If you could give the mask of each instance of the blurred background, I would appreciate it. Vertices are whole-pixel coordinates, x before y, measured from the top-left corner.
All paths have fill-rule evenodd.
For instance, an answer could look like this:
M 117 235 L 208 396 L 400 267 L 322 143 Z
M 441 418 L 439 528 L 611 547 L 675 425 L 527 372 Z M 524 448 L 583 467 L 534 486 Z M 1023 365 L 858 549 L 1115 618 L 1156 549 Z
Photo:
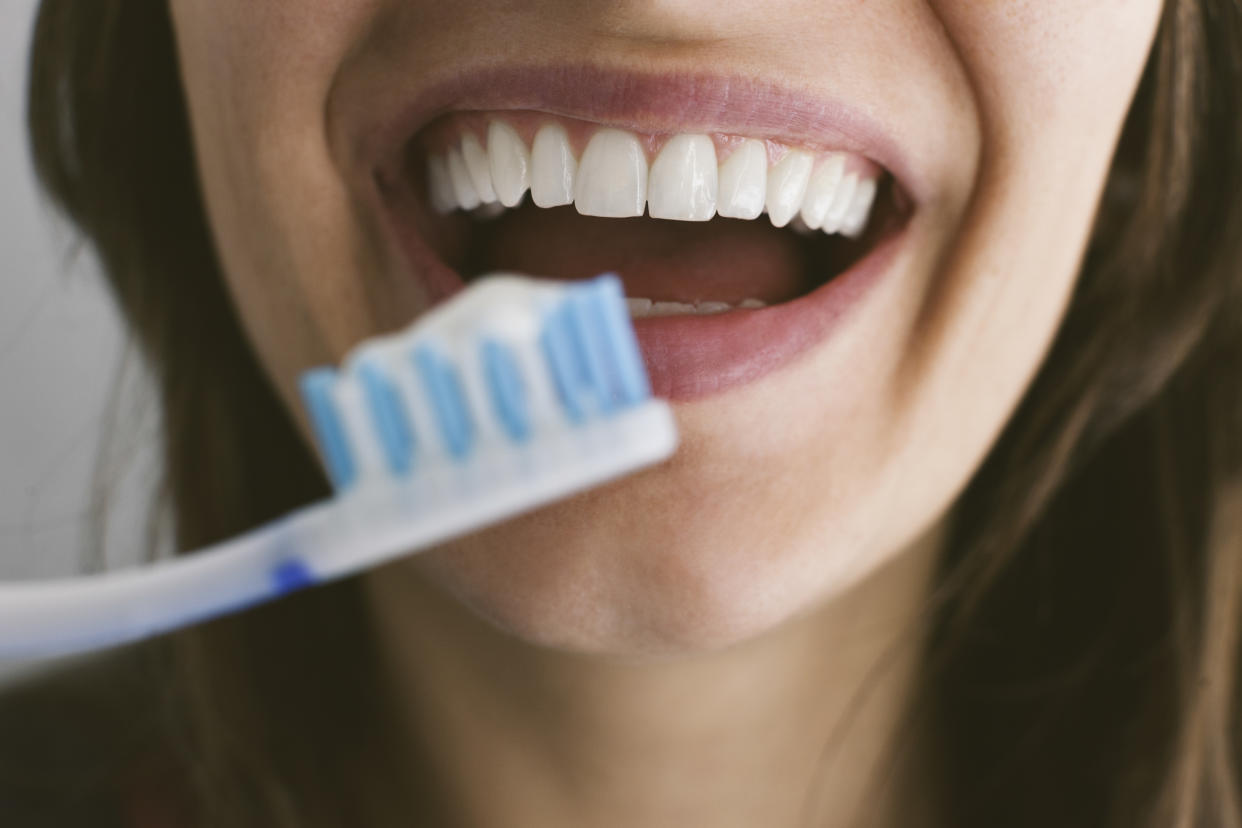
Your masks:
M 4 268 L 0 276 L 0 581 L 53 576 L 79 572 L 97 550 L 106 553 L 108 566 L 131 564 L 144 554 L 147 506 L 157 479 L 158 418 L 137 354 L 133 352 L 88 248 L 83 247 L 36 190 L 24 129 L 27 48 L 36 0 L 7 0 L 9 12 L 0 17 L 0 175 L 0 249 Z M 14 670 L 0 664 L 0 679 Z

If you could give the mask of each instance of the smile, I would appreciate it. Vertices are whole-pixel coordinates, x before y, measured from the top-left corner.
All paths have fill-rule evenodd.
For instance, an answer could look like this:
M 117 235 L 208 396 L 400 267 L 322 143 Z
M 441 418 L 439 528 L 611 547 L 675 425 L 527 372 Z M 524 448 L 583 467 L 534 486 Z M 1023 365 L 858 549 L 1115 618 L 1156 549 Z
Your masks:
M 564 279 L 587 278 L 610 270 L 621 277 L 655 393 L 674 400 L 694 399 L 758 379 L 823 341 L 893 260 L 917 203 L 898 176 L 900 157 L 877 133 L 841 110 L 742 82 L 626 75 L 587 70 L 580 72 L 486 73 L 439 91 L 443 101 L 426 100 L 394 127 L 374 172 L 391 236 L 433 302 L 447 298 L 480 274 L 501 271 Z

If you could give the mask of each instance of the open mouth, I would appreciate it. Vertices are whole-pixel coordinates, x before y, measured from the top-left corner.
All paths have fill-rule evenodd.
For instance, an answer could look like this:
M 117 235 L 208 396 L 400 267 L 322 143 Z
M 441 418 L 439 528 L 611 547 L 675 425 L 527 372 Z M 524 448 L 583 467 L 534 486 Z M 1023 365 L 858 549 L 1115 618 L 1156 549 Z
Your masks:
M 726 133 L 643 133 L 535 110 L 452 110 L 424 124 L 405 144 L 398 177 L 378 180 L 403 246 L 436 302 L 484 273 L 502 271 L 565 279 L 587 278 L 610 270 L 622 278 L 655 392 L 674 399 L 698 397 L 765 374 L 820 339 L 845 298 L 859 291 L 827 290 L 877 256 L 907 225 L 913 205 L 891 173 L 860 153 Z

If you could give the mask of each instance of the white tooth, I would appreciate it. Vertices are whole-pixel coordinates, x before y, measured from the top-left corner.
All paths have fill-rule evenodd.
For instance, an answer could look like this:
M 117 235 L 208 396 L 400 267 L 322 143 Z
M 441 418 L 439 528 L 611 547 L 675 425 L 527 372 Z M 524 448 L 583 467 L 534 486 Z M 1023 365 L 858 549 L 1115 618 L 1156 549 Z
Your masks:
M 714 143 L 707 135 L 675 135 L 665 145 L 651 167 L 648 179 L 648 214 L 653 218 L 693 221 L 708 221 L 715 215 L 717 202 L 718 172 Z
M 834 197 L 844 176 L 845 160 L 844 155 L 833 155 L 823 161 L 810 179 L 802 204 L 800 215 L 806 226 L 813 230 L 818 230 L 823 224 L 825 216 L 833 203 Z
M 449 149 L 447 162 L 451 183 L 459 206 L 464 209 L 470 210 L 480 205 L 480 199 L 471 181 L 470 176 L 461 151 L 457 148 Z
M 766 307 L 767 304 L 757 299 L 745 299 L 737 306 L 744 309 L 758 309 Z
M 494 121 L 489 125 L 488 142 L 488 158 L 492 182 L 500 203 L 507 207 L 514 207 L 521 201 L 530 184 L 530 155 L 523 141 L 512 127 L 500 121 Z
M 816 232 L 807 225 L 800 215 L 797 215 L 789 222 L 788 227 L 801 236 L 808 236 Z
M 801 206 L 810 176 L 814 158 L 806 152 L 791 149 L 769 173 L 767 184 L 766 205 L 771 223 L 777 227 L 784 227 L 798 211 Z
M 637 137 L 631 133 L 613 129 L 602 129 L 593 136 L 583 153 L 574 189 L 574 204 L 579 214 L 606 217 L 630 217 L 641 216 L 645 207 L 648 166 L 645 153 Z
M 573 155 L 566 132 L 560 125 L 548 124 L 539 130 L 532 143 L 530 176 L 532 201 L 539 207 L 550 207 L 572 204 L 574 188 L 578 165 Z
M 643 317 L 649 315 L 653 304 L 652 300 L 645 298 L 627 297 L 626 301 L 631 317 Z
M 482 204 L 471 212 L 471 216 L 477 220 L 490 220 L 499 216 L 505 212 L 506 208 L 497 201 L 493 201 Z
M 493 186 L 488 157 L 487 153 L 473 133 L 467 133 L 464 137 L 462 143 L 462 153 L 472 182 L 482 202 L 489 203 L 498 201 Z
M 860 182 L 852 203 L 841 226 L 841 233 L 852 238 L 859 236 L 866 227 L 877 192 L 877 181 L 873 179 L 867 179 Z
M 701 314 L 713 314 L 731 310 L 732 306 L 728 303 L 715 301 L 708 301 L 704 302 L 696 302 L 695 306 L 695 312 Z
M 436 155 L 430 155 L 427 161 L 428 185 L 431 204 L 437 213 L 446 214 L 457 208 L 458 204 L 446 161 L 443 157 Z
M 721 216 L 745 219 L 755 219 L 764 211 L 767 183 L 767 153 L 765 145 L 761 141 L 750 139 L 737 148 L 719 168 L 719 181 L 717 211 Z
M 648 315 L 659 316 L 694 313 L 694 309 L 693 305 L 676 302 L 654 302 Z
M 832 204 L 826 213 L 820 229 L 826 233 L 834 233 L 839 231 L 846 213 L 852 203 L 859 182 L 857 174 L 849 173 L 843 180 L 837 190 Z

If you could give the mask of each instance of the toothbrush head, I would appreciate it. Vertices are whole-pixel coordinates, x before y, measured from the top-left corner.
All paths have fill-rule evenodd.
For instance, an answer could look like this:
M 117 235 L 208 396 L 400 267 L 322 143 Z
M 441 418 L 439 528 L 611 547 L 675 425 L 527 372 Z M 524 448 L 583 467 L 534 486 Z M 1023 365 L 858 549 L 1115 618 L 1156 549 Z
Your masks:
M 350 352 L 339 369 L 317 367 L 302 376 L 301 389 L 324 464 L 338 497 L 385 488 L 430 474 L 441 475 L 501 456 L 532 453 L 573 433 L 616 418 L 653 401 L 619 278 L 608 273 L 583 282 L 555 282 L 498 274 L 481 279 L 398 334 L 367 341 Z M 662 442 L 675 444 L 675 434 Z

